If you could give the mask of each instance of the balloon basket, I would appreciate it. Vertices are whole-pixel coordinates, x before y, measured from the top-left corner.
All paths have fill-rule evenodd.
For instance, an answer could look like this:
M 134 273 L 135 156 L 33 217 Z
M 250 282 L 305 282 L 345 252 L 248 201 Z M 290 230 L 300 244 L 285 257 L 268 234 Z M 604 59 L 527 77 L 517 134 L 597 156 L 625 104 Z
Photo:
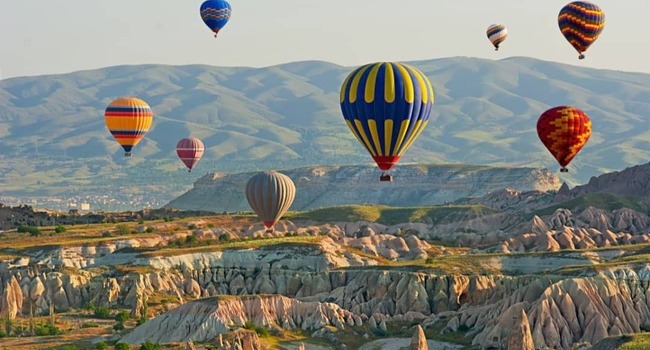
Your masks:
M 131 152 L 125 152 L 124 157 L 131 157 L 132 153 L 131 155 Z
M 560 172 L 567 173 L 570 171 L 568 169 L 563 167 L 563 168 L 560 169 Z
M 578 58 L 581 60 L 583 60 L 585 57 L 585 55 L 581 54 L 580 54 Z
M 382 173 L 382 175 L 380 177 L 380 182 L 392 182 L 393 180 L 393 179 L 392 175 L 384 173 Z

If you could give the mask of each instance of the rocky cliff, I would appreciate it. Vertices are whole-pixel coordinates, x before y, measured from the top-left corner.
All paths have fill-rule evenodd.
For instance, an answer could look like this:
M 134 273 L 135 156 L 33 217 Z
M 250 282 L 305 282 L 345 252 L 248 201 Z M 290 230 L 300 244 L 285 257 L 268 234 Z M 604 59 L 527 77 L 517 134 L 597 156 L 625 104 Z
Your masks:
M 565 184 L 557 194 L 555 201 L 559 202 L 591 193 L 608 193 L 623 196 L 637 196 L 646 198 L 650 197 L 650 163 L 639 165 L 627 168 L 621 171 L 608 173 L 596 177 L 592 177 L 587 184 L 575 187 L 571 190 Z
M 560 180 L 548 170 L 536 168 L 499 168 L 483 166 L 455 165 L 400 165 L 393 171 L 394 181 L 390 183 L 378 181 L 379 171 L 374 166 L 325 166 L 300 168 L 284 171 L 294 182 L 298 190 L 291 210 L 302 210 L 342 205 L 367 203 L 394 206 L 421 206 L 441 204 L 465 197 L 476 197 L 508 187 L 515 187 L 521 190 L 537 190 L 542 191 L 557 190 L 560 186 Z M 254 173 L 224 174 L 214 173 L 201 178 L 194 183 L 194 188 L 166 205 L 165 207 L 189 210 L 205 210 L 217 212 L 230 211 L 246 211 L 250 210 L 245 198 L 244 190 L 247 182 Z

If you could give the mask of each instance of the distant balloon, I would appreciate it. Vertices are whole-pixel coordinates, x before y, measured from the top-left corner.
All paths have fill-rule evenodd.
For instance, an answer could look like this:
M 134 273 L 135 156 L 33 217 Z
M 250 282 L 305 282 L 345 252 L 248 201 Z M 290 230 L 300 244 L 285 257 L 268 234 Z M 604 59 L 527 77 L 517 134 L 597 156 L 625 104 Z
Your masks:
M 605 26 L 605 14 L 601 8 L 592 3 L 584 1 L 575 1 L 568 4 L 562 8 L 558 16 L 558 24 L 561 31 L 566 40 L 570 43 L 579 54 L 579 59 L 585 59 L 584 53 L 593 43 L 598 38 Z
M 109 104 L 105 111 L 105 122 L 108 129 L 116 140 L 123 148 L 125 152 L 125 157 L 131 156 L 131 151 L 142 139 L 151 126 L 153 117 L 153 113 L 149 105 L 144 101 L 140 99 L 132 97 L 124 97 L 115 100 Z
M 248 182 L 246 188 L 246 195 L 249 205 L 262 220 L 267 229 L 271 229 L 286 212 L 293 202 L 296 193 L 296 189 L 292 180 L 287 176 L 274 170 L 255 174 Z
M 491 24 L 487 29 L 487 36 L 490 41 L 494 46 L 497 52 L 500 44 L 507 38 L 508 34 L 507 29 L 504 25 L 498 24 Z
M 558 106 L 544 112 L 540 117 L 537 124 L 537 130 L 539 138 L 549 151 L 555 158 L 561 166 L 561 172 L 569 172 L 566 167 L 585 145 L 591 136 L 592 126 L 590 119 L 584 112 L 577 108 L 568 106 Z
M 232 12 L 231 6 L 226 0 L 207 0 L 201 5 L 200 12 L 201 17 L 204 23 L 214 32 L 214 36 L 216 37 L 221 29 L 227 24 Z
M 203 156 L 205 150 L 204 145 L 200 139 L 191 137 L 193 138 L 185 138 L 180 140 L 177 144 L 177 154 L 181 161 L 186 165 L 190 173 L 193 168 Z
M 380 177 L 381 181 L 392 181 L 392 177 L 385 173 L 394 166 L 427 126 L 434 99 L 434 93 L 431 83 L 424 73 L 407 64 L 388 62 L 380 62 L 362 66 L 350 73 L 342 85 L 340 93 L 340 106 L 346 123 L 356 138 L 369 152 L 380 169 L 384 171 Z

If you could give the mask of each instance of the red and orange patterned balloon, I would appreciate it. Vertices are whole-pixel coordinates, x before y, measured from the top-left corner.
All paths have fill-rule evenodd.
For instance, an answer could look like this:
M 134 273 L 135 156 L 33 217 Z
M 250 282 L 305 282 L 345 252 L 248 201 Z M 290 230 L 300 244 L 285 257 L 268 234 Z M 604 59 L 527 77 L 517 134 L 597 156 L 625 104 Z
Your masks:
M 569 172 L 566 167 L 585 145 L 590 137 L 592 129 L 591 119 L 584 112 L 577 108 L 569 106 L 558 106 L 544 112 L 540 117 L 537 124 L 537 130 L 539 138 L 561 166 L 561 172 Z

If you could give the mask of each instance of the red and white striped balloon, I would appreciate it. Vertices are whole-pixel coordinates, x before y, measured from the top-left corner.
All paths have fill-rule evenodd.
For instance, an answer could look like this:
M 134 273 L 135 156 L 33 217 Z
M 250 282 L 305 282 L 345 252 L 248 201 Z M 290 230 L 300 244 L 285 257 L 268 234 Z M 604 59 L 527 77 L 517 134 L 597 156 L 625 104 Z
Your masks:
M 177 155 L 188 168 L 191 173 L 191 170 L 202 157 L 205 149 L 204 145 L 200 139 L 196 138 L 185 138 L 180 140 L 177 144 Z

